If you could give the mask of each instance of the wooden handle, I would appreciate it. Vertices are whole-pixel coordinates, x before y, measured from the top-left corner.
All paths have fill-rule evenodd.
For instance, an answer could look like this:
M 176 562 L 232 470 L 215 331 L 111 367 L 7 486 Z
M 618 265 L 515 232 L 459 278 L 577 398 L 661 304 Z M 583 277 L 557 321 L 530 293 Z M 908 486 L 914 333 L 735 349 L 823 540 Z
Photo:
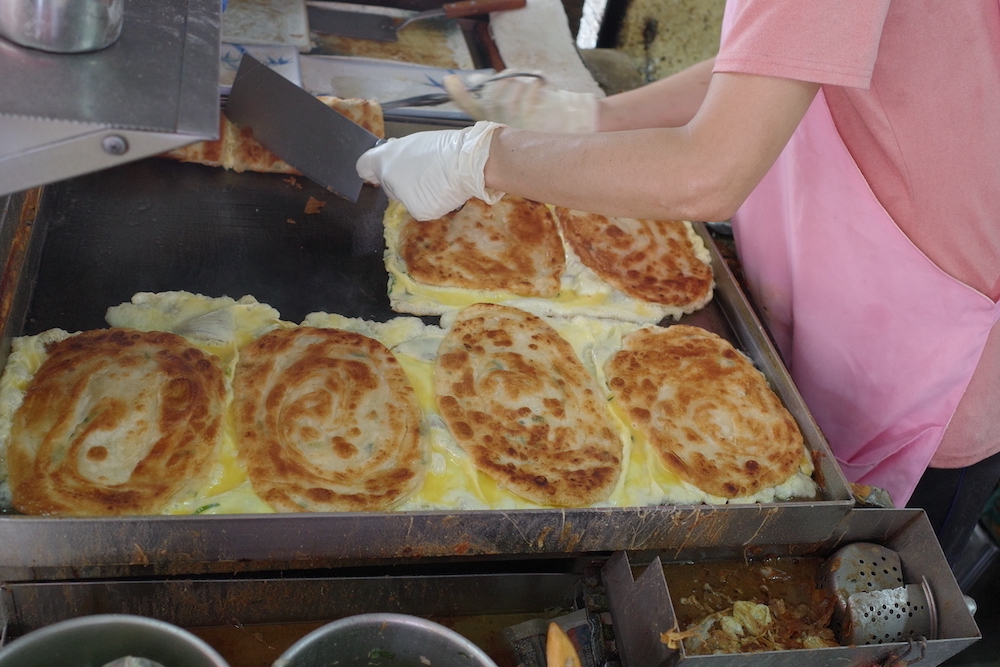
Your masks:
M 523 8 L 526 4 L 526 0 L 463 0 L 461 1 L 448 3 L 443 5 L 446 17 L 451 18 L 457 18 L 482 14 L 486 14 L 490 12 L 517 9 Z

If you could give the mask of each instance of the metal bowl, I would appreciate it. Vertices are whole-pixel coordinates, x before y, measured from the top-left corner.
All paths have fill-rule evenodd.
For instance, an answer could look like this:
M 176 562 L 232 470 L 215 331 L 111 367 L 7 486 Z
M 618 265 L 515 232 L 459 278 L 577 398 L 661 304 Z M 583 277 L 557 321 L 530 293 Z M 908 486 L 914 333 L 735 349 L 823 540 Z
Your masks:
M 92 51 L 107 47 L 117 40 L 121 32 L 124 15 L 124 0 L 1 0 L 0 5 L 0 35 L 20 45 L 52 52 L 69 53 Z
M 373 613 L 346 617 L 318 628 L 295 643 L 273 663 L 273 667 L 320 667 L 335 664 L 339 667 L 427 667 L 497 667 L 496 663 L 476 645 L 451 629 L 419 617 L 401 614 Z
M 167 667 L 229 667 L 225 660 L 204 641 L 181 628 L 165 622 L 140 616 L 111 614 L 86 616 L 60 622 L 38 629 L 12 641 L 0 650 L 0 667 L 37 667 L 43 665 L 66 667 L 97 667 L 118 661 L 127 656 L 142 658 Z

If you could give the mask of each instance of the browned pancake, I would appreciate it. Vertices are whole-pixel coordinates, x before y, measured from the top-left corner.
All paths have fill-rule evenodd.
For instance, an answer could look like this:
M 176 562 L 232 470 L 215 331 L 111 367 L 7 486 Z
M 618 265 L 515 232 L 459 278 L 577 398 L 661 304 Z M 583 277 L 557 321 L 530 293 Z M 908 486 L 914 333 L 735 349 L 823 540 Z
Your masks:
M 425 284 L 482 290 L 500 290 L 523 296 L 554 296 L 559 293 L 561 277 L 565 269 L 564 253 L 555 220 L 545 205 L 508 194 L 492 207 L 479 199 L 471 199 L 459 210 L 436 220 L 419 222 L 407 214 L 400 233 L 399 252 L 412 279 Z
M 477 467 L 514 494 L 541 505 L 586 506 L 606 499 L 614 488 L 621 471 L 622 444 L 613 427 L 605 398 L 568 343 L 543 319 L 506 305 L 476 304 L 462 310 L 440 346 L 434 372 L 434 388 L 440 412 L 460 447 L 468 453 Z
M 30 514 L 103 515 L 160 513 L 183 490 L 195 489 L 205 481 L 221 439 L 225 392 L 222 369 L 217 358 L 194 348 L 178 335 L 160 332 L 142 332 L 129 329 L 109 329 L 84 332 L 48 346 L 48 355 L 29 385 L 24 400 L 15 415 L 8 452 L 10 482 L 15 509 Z
M 251 129 L 231 123 L 224 114 L 220 114 L 219 140 L 199 142 L 175 149 L 163 154 L 163 156 L 185 162 L 191 162 L 229 169 L 238 172 L 249 171 L 271 173 L 300 174 L 297 170 L 255 140 Z M 379 137 L 384 137 L 384 121 L 380 105 L 373 100 L 319 96 L 319 100 Z
M 234 380 L 234 411 L 241 459 L 245 462 L 255 493 L 277 511 L 371 511 L 392 508 L 418 489 L 424 477 L 428 459 L 420 435 L 421 415 L 412 386 L 395 357 L 384 345 L 363 335 L 334 329 L 302 327 L 272 331 L 241 349 Z
M 711 299 L 713 284 L 712 268 L 696 256 L 685 222 L 606 217 L 557 207 L 556 214 L 567 242 L 583 263 L 603 279 L 630 296 L 647 301 L 676 307 L 685 312 L 691 312 L 705 305 Z
M 676 325 L 666 328 L 653 327 L 638 330 L 623 338 L 623 348 L 604 366 L 609 385 L 635 427 L 643 434 L 665 468 L 707 493 L 726 498 L 743 497 L 784 482 L 796 472 L 803 458 L 803 438 L 795 421 L 769 387 L 765 378 L 741 352 L 719 336 L 696 327 Z
M 411 24 L 397 34 L 398 40 L 391 42 L 324 34 L 313 32 L 310 37 L 315 46 L 313 54 L 362 57 L 416 64 L 448 69 L 458 69 L 464 66 L 457 60 L 446 31 L 449 22 L 442 20 L 424 20 Z

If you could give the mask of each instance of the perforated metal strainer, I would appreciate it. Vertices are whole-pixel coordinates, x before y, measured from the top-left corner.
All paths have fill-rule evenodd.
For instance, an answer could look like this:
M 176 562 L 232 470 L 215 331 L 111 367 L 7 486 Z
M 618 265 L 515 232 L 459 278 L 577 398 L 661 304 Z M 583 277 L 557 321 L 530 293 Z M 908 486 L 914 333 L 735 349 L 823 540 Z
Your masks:
M 937 633 L 937 615 L 933 596 L 925 577 L 920 584 L 904 584 L 899 556 L 895 551 L 873 543 L 854 543 L 839 549 L 821 566 L 818 583 L 837 597 L 837 604 L 832 621 L 832 628 L 841 642 L 855 645 L 888 643 L 919 638 L 934 639 Z

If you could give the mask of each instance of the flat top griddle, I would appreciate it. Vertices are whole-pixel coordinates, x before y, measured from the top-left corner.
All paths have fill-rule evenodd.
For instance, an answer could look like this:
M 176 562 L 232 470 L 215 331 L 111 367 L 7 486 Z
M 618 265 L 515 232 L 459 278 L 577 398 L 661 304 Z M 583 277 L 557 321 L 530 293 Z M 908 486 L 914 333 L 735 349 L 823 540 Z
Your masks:
M 434 558 L 454 559 L 551 557 L 620 550 L 715 549 L 721 545 L 761 543 L 784 544 L 821 541 L 854 504 L 849 487 L 771 344 L 703 226 L 695 228 L 709 246 L 718 289 L 709 306 L 680 320 L 722 334 L 755 362 L 799 423 L 816 463 L 822 497 L 810 500 L 719 506 L 699 505 L 562 509 L 268 514 L 54 518 L 0 514 L 0 578 L 5 581 L 305 569 Z M 398 315 L 388 307 L 382 217 L 388 201 L 379 189 L 366 186 L 355 205 L 304 179 L 274 174 L 239 173 L 154 157 L 112 169 L 46 186 L 27 228 L 22 206 L 17 238 L 28 236 L 27 262 L 0 290 L 0 305 L 14 293 L 4 338 L 58 327 L 72 332 L 105 327 L 106 308 L 128 301 L 137 292 L 190 291 L 211 297 L 251 295 L 277 309 L 285 321 L 300 322 L 309 312 L 322 311 L 382 322 Z M 326 203 L 316 214 L 305 213 L 312 198 Z

